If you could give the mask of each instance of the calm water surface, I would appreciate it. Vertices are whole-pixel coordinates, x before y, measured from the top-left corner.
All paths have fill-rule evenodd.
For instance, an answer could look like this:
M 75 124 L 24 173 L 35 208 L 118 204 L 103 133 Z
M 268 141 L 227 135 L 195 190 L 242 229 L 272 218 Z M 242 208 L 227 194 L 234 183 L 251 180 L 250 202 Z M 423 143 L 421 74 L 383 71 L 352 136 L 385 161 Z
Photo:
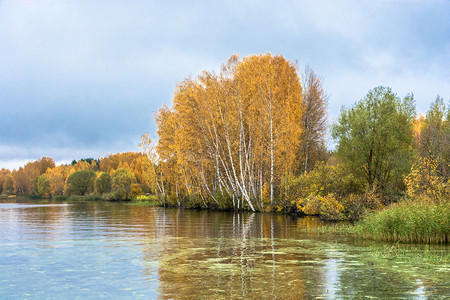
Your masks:
M 282 215 L 247 213 L 232 213 L 169 209 L 119 203 L 87 202 L 77 203 L 38 202 L 0 199 L 0 299 L 186 299 L 272 298 L 289 299 L 351 299 L 356 298 L 443 299 L 450 295 L 450 269 L 448 265 L 416 265 L 411 262 L 373 256 L 373 251 L 383 246 L 359 242 L 344 236 L 309 233 L 307 229 L 323 225 L 319 220 L 312 218 L 298 218 Z M 428 247 L 428 251 L 445 254 L 449 252 L 446 246 L 419 246 L 422 248 L 403 246 L 407 251 L 421 251 Z

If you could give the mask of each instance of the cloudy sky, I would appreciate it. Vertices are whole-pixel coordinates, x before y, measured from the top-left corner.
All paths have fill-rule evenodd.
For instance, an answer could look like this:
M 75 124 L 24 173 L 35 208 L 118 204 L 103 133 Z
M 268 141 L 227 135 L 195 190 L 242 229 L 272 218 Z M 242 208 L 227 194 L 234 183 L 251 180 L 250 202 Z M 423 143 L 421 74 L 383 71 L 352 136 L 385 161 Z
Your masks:
M 141 133 L 148 132 L 154 137 L 155 129 L 152 114 L 163 104 L 170 105 L 176 83 L 189 76 L 196 76 L 202 70 L 217 71 L 232 53 L 242 56 L 263 53 L 280 54 L 302 66 L 309 65 L 322 77 L 329 100 L 329 119 L 336 120 L 341 106 L 349 106 L 363 97 L 372 88 L 382 85 L 389 86 L 401 97 L 414 92 L 418 111 L 426 112 L 438 94 L 447 102 L 450 98 L 450 1 L 368 1 L 272 1 L 202 1 L 29 0 L 0 0 L 0 166 L 12 169 L 43 156 L 51 156 L 59 163 L 87 157 L 103 157 L 108 153 L 140 150 L 137 146 Z

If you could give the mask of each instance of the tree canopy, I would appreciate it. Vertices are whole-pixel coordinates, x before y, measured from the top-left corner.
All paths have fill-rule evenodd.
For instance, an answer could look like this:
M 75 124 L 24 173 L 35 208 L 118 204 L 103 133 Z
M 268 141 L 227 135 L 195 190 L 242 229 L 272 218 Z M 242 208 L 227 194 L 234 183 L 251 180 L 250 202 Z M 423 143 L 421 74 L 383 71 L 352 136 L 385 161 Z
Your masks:
M 216 197 L 224 197 L 230 199 L 230 206 L 236 208 L 247 206 L 250 210 L 263 209 L 266 200 L 270 205 L 279 193 L 279 188 L 282 178 L 286 176 L 294 176 L 298 171 L 298 161 L 302 159 L 299 153 L 300 137 L 303 131 L 301 120 L 304 109 L 301 82 L 294 64 L 282 57 L 266 54 L 246 57 L 241 60 L 234 54 L 224 66 L 220 75 L 204 72 L 195 79 L 187 79 L 178 85 L 173 101 L 173 108 L 162 107 L 155 116 L 159 140 L 156 148 L 159 159 L 158 173 L 156 177 L 161 187 L 159 195 L 163 200 L 169 194 L 178 199 L 190 200 L 191 196 L 202 200 L 202 205 L 207 207 L 210 200 L 213 205 L 220 205 Z
M 413 133 L 412 134 L 415 111 L 413 96 L 409 95 L 402 100 L 394 94 L 390 88 L 378 87 L 369 91 L 365 98 L 358 102 L 351 108 L 343 108 L 338 120 L 332 127 L 332 135 L 337 143 L 336 154 L 342 161 L 350 166 L 352 171 L 357 175 L 365 178 L 370 187 L 375 183 L 380 184 L 382 189 L 391 188 L 395 189 L 402 181 L 402 176 L 409 171 L 411 165 Z
M 76 171 L 70 175 L 67 179 L 69 194 L 72 195 L 84 195 L 93 192 L 96 175 L 94 171 L 87 169 Z

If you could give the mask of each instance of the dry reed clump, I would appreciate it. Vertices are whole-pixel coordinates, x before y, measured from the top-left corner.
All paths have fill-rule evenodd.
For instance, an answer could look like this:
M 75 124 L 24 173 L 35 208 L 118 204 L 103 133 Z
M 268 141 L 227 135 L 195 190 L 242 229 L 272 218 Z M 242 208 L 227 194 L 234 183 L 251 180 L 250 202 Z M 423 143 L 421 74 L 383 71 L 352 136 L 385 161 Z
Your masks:
M 392 205 L 381 212 L 370 214 L 356 225 L 356 230 L 357 234 L 365 238 L 371 238 L 380 240 L 423 243 L 448 243 L 448 238 L 450 231 L 450 201 L 444 201 L 439 203 L 426 201 L 411 201 L 405 200 L 405 201 Z

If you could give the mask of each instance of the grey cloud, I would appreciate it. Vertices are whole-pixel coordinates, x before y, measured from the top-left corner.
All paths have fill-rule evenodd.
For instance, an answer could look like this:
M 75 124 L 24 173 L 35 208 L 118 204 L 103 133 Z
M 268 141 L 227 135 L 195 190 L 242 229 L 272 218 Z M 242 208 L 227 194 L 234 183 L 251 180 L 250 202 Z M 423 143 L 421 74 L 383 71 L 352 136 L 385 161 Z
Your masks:
M 108 152 L 135 150 L 141 133 L 147 131 L 154 135 L 155 129 L 151 115 L 164 103 L 169 105 L 176 83 L 191 75 L 195 76 L 203 69 L 217 71 L 232 53 L 243 55 L 270 52 L 284 55 L 291 60 L 298 60 L 301 67 L 308 64 L 323 77 L 326 90 L 329 95 L 331 120 L 336 117 L 341 105 L 349 105 L 363 97 L 369 89 L 382 84 L 390 86 L 402 97 L 408 92 L 415 92 L 419 110 L 426 110 L 438 93 L 446 99 L 450 98 L 450 42 L 448 38 L 450 31 L 449 4 L 445 2 L 415 1 L 282 1 L 228 1 L 221 3 L 206 1 L 4 1 L 0 2 L 0 145 L 0 162 L 36 159 L 44 155 L 57 156 L 57 160 L 72 160 L 76 155 L 101 156 Z

